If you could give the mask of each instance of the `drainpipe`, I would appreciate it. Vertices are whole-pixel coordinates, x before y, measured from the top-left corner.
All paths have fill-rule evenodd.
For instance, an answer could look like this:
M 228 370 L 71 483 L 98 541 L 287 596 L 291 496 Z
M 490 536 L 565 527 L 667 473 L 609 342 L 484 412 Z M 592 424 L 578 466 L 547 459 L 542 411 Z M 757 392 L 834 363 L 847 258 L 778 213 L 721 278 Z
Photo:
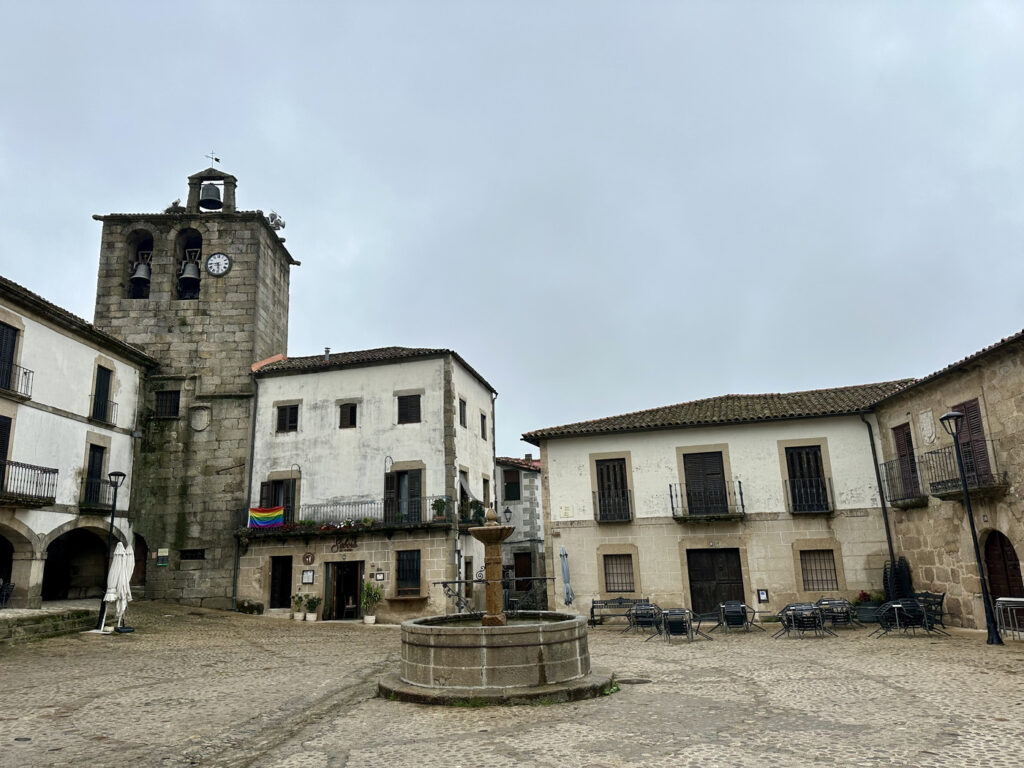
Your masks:
M 868 430 L 874 470 L 879 493 L 882 513 L 890 559 L 893 568 L 895 568 L 896 558 L 891 534 L 888 514 L 879 466 L 875 441 L 872 428 L 870 423 L 865 417 L 865 412 L 860 412 L 860 418 Z
M 254 372 L 250 374 L 253 386 L 250 446 L 249 455 L 247 464 L 248 476 L 246 485 L 247 491 L 245 502 L 247 509 L 252 497 L 252 483 L 254 452 L 258 411 L 258 382 Z M 235 536 L 235 551 L 233 573 L 231 604 L 232 610 L 237 610 L 237 594 L 240 565 L 240 543 Z

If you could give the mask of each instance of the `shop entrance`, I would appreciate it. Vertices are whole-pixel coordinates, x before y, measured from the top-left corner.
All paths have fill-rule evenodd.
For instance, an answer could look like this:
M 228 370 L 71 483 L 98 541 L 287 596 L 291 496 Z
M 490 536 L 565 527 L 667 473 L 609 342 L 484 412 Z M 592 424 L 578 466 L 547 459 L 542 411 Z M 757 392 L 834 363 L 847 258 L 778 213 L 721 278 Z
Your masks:
M 734 548 L 725 549 L 688 549 L 686 553 L 691 596 L 691 609 L 697 613 L 706 613 L 717 612 L 719 604 L 728 600 L 744 600 L 743 578 L 739 550 Z
M 323 616 L 324 620 L 357 619 L 362 616 L 360 604 L 364 561 L 353 562 L 326 562 L 325 601 Z
M 270 598 L 270 609 L 291 607 L 292 581 L 293 577 L 292 570 L 292 556 L 271 556 Z

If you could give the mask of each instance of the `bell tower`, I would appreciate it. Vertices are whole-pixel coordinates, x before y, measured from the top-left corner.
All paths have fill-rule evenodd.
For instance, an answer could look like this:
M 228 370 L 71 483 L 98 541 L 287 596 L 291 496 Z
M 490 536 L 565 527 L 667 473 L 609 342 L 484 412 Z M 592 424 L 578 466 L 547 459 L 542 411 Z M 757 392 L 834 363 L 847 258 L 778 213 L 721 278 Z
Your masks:
M 103 224 L 94 324 L 155 358 L 161 365 L 146 378 L 135 433 L 137 437 L 131 509 L 133 527 L 152 554 L 167 549 L 167 565 L 147 560 L 146 596 L 215 607 L 230 607 L 235 553 L 234 533 L 248 504 L 248 481 L 255 389 L 250 365 L 287 349 L 290 268 L 299 264 L 290 256 L 278 232 L 279 218 L 272 223 L 261 211 L 236 210 L 237 178 L 214 167 L 189 176 L 186 205 L 177 200 L 161 213 L 93 216 Z

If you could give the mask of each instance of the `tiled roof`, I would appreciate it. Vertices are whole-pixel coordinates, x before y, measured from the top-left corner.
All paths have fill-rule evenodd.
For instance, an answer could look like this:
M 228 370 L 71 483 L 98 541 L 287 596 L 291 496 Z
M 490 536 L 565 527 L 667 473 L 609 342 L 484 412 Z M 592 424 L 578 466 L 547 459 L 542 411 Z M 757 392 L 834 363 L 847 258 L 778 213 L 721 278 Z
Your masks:
M 130 345 L 104 331 L 97 328 L 92 324 L 24 287 L 0 275 L 0 300 L 7 299 L 13 304 L 27 311 L 35 312 L 66 329 L 85 337 L 111 350 L 117 351 L 135 361 L 147 366 L 154 366 L 158 362 L 138 348 Z
M 610 417 L 538 430 L 524 434 L 523 439 L 538 446 L 541 439 L 609 433 L 640 431 L 697 426 L 768 421 L 788 419 L 852 414 L 869 409 L 874 402 L 911 383 L 911 379 L 870 384 L 790 393 L 727 395 L 698 400 Z
M 312 372 L 350 367 L 384 364 L 420 358 L 430 358 L 451 355 L 456 359 L 475 377 L 492 392 L 496 392 L 486 380 L 481 376 L 457 353 L 449 349 L 433 348 L 384 347 L 366 350 L 333 353 L 325 357 L 323 354 L 299 357 L 290 357 L 262 366 L 256 373 L 260 376 L 277 374 L 281 375 Z
M 880 398 L 875 402 L 881 402 L 913 388 L 922 385 L 980 359 L 1006 346 L 1024 339 L 1024 330 L 1003 339 L 924 377 L 917 379 L 912 379 L 895 391 Z
M 541 462 L 536 459 L 531 459 L 507 457 L 497 457 L 495 460 L 497 464 L 511 466 L 523 470 L 541 472 Z

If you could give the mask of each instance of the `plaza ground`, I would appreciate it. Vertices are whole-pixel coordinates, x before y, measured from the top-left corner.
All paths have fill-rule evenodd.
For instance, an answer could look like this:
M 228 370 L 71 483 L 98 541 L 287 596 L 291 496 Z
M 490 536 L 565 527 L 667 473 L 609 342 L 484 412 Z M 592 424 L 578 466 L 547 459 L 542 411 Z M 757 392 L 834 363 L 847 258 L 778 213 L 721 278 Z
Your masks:
M 155 602 L 136 602 L 129 611 L 135 634 L 116 638 L 78 634 L 0 649 L 0 766 L 291 766 L 308 768 L 386 766 L 614 768 L 640 766 L 948 766 L 953 765 L 1018 766 L 1024 730 L 1024 642 L 1009 641 L 1005 647 L 986 647 L 984 632 L 953 629 L 949 639 L 924 635 L 868 638 L 868 630 L 841 630 L 839 638 L 772 639 L 765 633 L 716 635 L 713 642 L 649 641 L 607 625 L 590 632 L 593 664 L 614 670 L 625 681 L 618 693 L 586 702 L 546 706 L 441 708 L 376 699 L 376 678 L 398 667 L 398 627 L 340 623 L 307 624 Z

